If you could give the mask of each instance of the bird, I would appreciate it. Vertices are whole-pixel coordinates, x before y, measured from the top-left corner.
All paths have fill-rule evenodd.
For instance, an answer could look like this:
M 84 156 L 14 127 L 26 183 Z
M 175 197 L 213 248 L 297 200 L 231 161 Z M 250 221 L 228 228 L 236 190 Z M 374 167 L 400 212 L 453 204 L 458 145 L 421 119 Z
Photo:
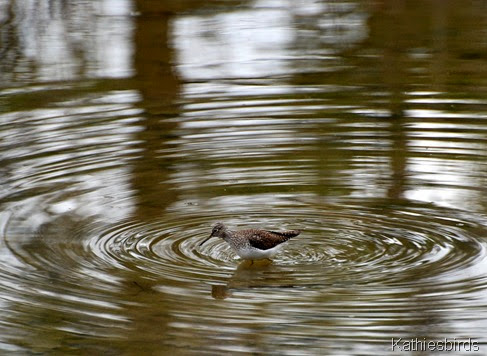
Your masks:
M 257 229 L 250 229 L 235 231 L 228 229 L 224 224 L 219 222 L 213 226 L 210 236 L 199 244 L 200 247 L 212 237 L 219 237 L 226 241 L 235 252 L 238 255 L 243 259 L 253 261 L 255 260 L 268 259 L 277 253 L 282 244 L 292 238 L 297 236 L 302 232 L 298 230 L 274 231 Z

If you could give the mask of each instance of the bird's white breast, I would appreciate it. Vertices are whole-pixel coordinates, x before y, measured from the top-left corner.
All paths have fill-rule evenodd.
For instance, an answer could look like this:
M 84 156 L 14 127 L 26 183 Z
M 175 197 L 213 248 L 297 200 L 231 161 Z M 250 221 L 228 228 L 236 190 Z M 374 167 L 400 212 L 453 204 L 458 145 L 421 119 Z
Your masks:
M 273 248 L 265 250 L 262 250 L 249 246 L 242 249 L 238 249 L 238 250 L 234 248 L 235 251 L 241 258 L 253 260 L 270 258 L 271 257 L 278 252 L 281 246 L 277 246 Z

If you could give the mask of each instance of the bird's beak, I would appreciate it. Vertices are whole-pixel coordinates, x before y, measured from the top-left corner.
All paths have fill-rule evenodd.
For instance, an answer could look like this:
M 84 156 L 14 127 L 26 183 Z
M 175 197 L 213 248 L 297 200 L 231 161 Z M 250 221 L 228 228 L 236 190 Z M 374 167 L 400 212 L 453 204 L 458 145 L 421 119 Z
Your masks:
M 201 246 L 206 242 L 212 237 L 214 236 L 211 234 L 210 235 L 210 236 L 200 243 L 199 246 Z

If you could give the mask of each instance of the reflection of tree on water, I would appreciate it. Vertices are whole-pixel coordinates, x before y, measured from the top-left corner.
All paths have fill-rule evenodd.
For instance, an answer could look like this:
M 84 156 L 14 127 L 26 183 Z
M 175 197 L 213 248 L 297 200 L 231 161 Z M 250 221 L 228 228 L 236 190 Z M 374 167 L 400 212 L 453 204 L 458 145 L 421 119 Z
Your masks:
M 0 52 L 2 60 L 0 64 L 0 76 L 3 86 L 7 83 L 49 82 L 92 78 L 123 78 L 130 74 L 130 24 L 131 1 L 117 1 L 117 6 L 103 6 L 102 1 L 96 2 L 48 0 L 44 1 L 22 1 L 8 0 L 0 5 Z
M 165 5 L 152 1 L 139 1 L 135 4 L 140 14 L 135 18 L 134 53 L 134 63 L 135 77 L 133 83 L 136 89 L 141 95 L 141 100 L 138 104 L 144 111 L 143 118 L 140 123 L 143 129 L 136 134 L 136 140 L 140 142 L 139 146 L 141 154 L 139 158 L 133 162 L 131 180 L 135 195 L 138 201 L 136 215 L 142 220 L 161 213 L 173 202 L 177 200 L 176 189 L 169 183 L 174 164 L 171 158 L 161 153 L 177 148 L 169 142 L 175 139 L 172 133 L 178 125 L 175 119 L 179 114 L 180 110 L 177 103 L 180 93 L 180 81 L 173 66 L 174 58 L 174 52 L 170 45 L 170 25 L 171 15 L 165 11 Z

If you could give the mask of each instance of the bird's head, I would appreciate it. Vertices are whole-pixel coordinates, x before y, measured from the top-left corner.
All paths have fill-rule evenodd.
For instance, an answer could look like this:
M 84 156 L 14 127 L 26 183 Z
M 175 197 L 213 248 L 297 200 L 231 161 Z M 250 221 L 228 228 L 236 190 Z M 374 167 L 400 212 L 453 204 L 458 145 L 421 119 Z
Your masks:
M 224 224 L 219 222 L 215 224 L 209 237 L 202 241 L 199 246 L 201 246 L 212 237 L 218 237 L 222 238 L 224 237 L 227 230 L 227 229 Z

